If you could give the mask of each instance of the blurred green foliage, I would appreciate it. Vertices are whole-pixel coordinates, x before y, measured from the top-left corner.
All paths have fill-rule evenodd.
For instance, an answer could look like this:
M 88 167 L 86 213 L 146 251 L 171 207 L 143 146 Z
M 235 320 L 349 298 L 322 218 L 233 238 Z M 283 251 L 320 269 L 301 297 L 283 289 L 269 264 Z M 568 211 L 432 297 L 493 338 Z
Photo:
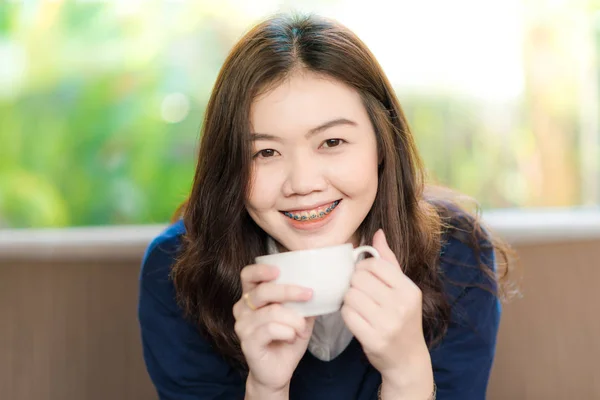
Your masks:
M 36 227 L 150 223 L 165 222 L 188 192 L 193 174 L 197 141 L 204 110 L 214 79 L 227 52 L 236 39 L 239 25 L 248 23 L 229 9 L 206 2 L 159 5 L 152 3 L 134 14 L 123 13 L 106 3 L 41 2 L 30 6 L 4 3 L 0 6 L 0 194 L 0 227 Z M 516 119 L 509 130 L 492 125 L 485 115 L 485 108 L 476 100 L 443 93 L 435 94 L 404 93 L 399 90 L 398 95 L 404 106 L 430 174 L 440 182 L 476 197 L 485 208 L 525 205 L 525 184 L 518 172 L 518 158 L 530 155 L 533 139 L 514 104 Z

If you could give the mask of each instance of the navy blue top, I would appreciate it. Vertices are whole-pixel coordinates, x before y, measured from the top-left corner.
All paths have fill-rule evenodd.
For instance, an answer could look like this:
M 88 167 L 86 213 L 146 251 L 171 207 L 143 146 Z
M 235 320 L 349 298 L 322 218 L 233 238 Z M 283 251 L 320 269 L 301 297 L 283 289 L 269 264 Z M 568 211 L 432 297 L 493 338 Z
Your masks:
M 241 374 L 229 365 L 225 360 L 198 331 L 197 327 L 183 316 L 183 312 L 176 302 L 174 286 L 168 275 L 177 253 L 184 227 L 180 220 L 169 227 L 151 242 L 145 255 L 140 276 L 139 313 L 144 356 L 147 369 L 161 400 L 174 399 L 181 400 L 244 399 L 245 382 Z M 489 280 L 477 265 L 473 251 L 456 238 L 449 238 L 442 247 L 441 268 L 446 293 L 451 305 L 451 320 L 448 331 L 441 342 L 430 351 L 439 400 L 473 400 L 485 399 L 486 388 L 493 360 L 501 310 L 499 301 L 490 292 L 475 286 L 464 286 L 475 284 L 490 286 Z M 375 400 L 382 376 L 368 362 L 357 339 L 353 339 L 349 346 L 336 358 L 327 362 L 318 360 L 308 350 L 297 367 L 291 382 L 290 400 L 322 400 L 340 399 Z M 482 253 L 482 261 L 491 268 L 495 265 L 492 249 Z

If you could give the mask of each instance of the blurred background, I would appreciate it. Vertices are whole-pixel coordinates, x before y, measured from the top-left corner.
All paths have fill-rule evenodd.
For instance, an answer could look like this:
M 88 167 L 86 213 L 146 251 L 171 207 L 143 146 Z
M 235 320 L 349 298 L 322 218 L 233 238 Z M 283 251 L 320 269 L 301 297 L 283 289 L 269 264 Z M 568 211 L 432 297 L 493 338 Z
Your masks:
M 588 0 L 458 0 L 450 2 L 441 0 L 401 1 L 371 0 L 367 11 L 364 1 L 331 0 L 280 1 L 276 0 L 164 1 L 0 1 L 0 228 L 45 227 L 165 223 L 190 189 L 201 122 L 214 80 L 230 48 L 251 25 L 275 11 L 310 11 L 336 18 L 354 30 L 371 48 L 391 80 L 404 107 L 432 179 L 475 197 L 484 209 L 585 206 L 600 203 L 600 143 L 599 114 L 600 2 Z

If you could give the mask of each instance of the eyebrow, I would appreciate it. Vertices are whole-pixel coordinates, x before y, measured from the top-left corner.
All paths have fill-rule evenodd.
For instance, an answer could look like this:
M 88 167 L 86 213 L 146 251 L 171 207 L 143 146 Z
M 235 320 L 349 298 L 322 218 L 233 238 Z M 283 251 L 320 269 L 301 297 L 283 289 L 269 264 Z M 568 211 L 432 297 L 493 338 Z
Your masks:
M 355 126 L 359 125 L 357 123 L 348 119 L 344 118 L 338 118 L 333 120 L 326 122 L 316 127 L 311 129 L 305 134 L 305 138 L 309 138 L 315 135 L 333 127 L 341 125 Z M 279 137 L 274 135 L 262 133 L 252 133 L 251 138 L 253 141 L 266 140 L 276 141 L 280 142 L 283 140 Z

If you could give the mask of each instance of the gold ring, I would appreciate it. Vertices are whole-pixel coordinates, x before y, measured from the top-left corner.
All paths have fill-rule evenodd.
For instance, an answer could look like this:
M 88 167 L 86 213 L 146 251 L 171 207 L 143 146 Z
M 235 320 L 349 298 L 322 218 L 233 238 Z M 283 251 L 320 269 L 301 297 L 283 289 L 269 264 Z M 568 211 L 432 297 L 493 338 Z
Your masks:
M 248 292 L 243 295 L 243 297 L 245 302 L 248 307 L 249 308 L 253 311 L 255 311 L 257 309 L 253 304 L 250 299 L 249 295 L 250 293 Z

